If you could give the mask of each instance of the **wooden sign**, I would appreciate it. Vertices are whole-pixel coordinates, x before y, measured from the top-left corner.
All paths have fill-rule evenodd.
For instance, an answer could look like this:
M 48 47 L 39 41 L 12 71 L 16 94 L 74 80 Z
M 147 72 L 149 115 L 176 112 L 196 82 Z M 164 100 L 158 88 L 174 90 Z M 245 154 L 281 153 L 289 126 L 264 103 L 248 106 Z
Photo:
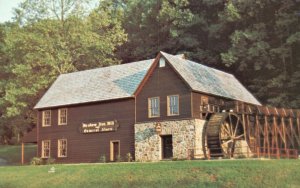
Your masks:
M 92 133 L 107 132 L 116 131 L 119 126 L 118 122 L 116 120 L 114 121 L 97 122 L 93 123 L 82 123 L 80 128 L 80 132 L 85 134 L 88 133 Z
M 162 130 L 161 123 L 157 122 L 155 125 L 155 129 L 157 134 L 160 134 Z

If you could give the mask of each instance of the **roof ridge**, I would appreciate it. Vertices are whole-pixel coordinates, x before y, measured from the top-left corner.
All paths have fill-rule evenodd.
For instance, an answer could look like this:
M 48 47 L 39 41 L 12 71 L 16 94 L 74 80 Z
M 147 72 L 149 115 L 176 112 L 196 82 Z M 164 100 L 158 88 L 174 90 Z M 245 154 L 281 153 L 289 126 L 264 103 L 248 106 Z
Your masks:
M 59 76 L 69 75 L 74 74 L 86 72 L 90 72 L 95 71 L 100 69 L 102 70 L 106 69 L 110 69 L 116 67 L 128 65 L 130 65 L 142 62 L 151 61 L 151 60 L 153 61 L 154 59 L 155 58 L 151 59 L 143 60 L 131 62 L 121 64 L 111 65 L 103 67 L 99 67 L 91 69 L 83 70 L 76 71 L 67 73 L 60 74 Z
M 213 69 L 212 70 L 220 72 L 234 77 L 234 75 L 230 73 L 214 68 L 204 64 L 200 63 L 187 59 L 178 57 L 177 55 L 168 54 L 168 53 L 161 51 L 163 53 L 173 57 L 173 58 L 177 58 L 181 60 L 188 61 L 195 64 L 199 66 L 203 66 L 209 69 Z

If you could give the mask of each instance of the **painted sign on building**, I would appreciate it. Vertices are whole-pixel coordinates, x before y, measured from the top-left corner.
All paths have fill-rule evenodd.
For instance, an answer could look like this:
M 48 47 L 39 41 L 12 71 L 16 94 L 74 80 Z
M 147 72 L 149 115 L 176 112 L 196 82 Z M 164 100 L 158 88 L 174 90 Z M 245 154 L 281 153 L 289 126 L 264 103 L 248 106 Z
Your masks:
M 80 128 L 80 132 L 85 134 L 86 133 L 94 133 L 105 132 L 116 131 L 119 126 L 118 122 L 115 120 L 113 121 L 96 122 L 90 123 L 82 123 Z

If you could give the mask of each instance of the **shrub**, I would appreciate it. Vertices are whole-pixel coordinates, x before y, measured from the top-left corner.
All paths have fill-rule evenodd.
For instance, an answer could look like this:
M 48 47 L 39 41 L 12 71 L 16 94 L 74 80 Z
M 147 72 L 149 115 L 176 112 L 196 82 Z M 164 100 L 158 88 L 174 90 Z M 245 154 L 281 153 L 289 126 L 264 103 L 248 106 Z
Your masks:
M 116 159 L 116 162 L 122 162 L 122 158 L 121 155 L 118 155 Z
M 46 160 L 46 164 L 48 165 L 53 164 L 55 163 L 55 159 L 50 157 Z
M 131 155 L 131 153 L 127 153 L 126 156 L 127 162 L 132 162 L 132 158 L 133 159 Z
M 37 157 L 33 157 L 31 160 L 30 164 L 33 165 L 42 165 L 43 164 L 43 160 L 41 158 Z
M 99 162 L 102 163 L 106 163 L 107 161 L 106 160 L 106 156 L 105 155 L 101 155 L 99 159 Z

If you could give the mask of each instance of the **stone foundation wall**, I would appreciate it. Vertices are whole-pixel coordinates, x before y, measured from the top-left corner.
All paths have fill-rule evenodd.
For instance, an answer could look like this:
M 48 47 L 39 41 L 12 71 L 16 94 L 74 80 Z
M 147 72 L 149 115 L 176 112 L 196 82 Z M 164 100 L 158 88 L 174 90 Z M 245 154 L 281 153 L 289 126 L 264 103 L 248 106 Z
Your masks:
M 193 148 L 195 157 L 199 157 L 203 156 L 202 149 L 202 134 L 204 125 L 206 121 L 198 119 L 192 119 L 188 120 L 184 120 L 164 121 L 160 122 L 161 126 L 161 133 L 159 134 L 155 131 L 156 122 L 152 122 L 140 123 L 135 124 L 135 159 L 138 161 L 157 161 L 162 159 L 162 145 L 161 136 L 166 135 L 172 135 L 173 147 L 173 158 L 184 159 L 188 157 L 188 150 Z

